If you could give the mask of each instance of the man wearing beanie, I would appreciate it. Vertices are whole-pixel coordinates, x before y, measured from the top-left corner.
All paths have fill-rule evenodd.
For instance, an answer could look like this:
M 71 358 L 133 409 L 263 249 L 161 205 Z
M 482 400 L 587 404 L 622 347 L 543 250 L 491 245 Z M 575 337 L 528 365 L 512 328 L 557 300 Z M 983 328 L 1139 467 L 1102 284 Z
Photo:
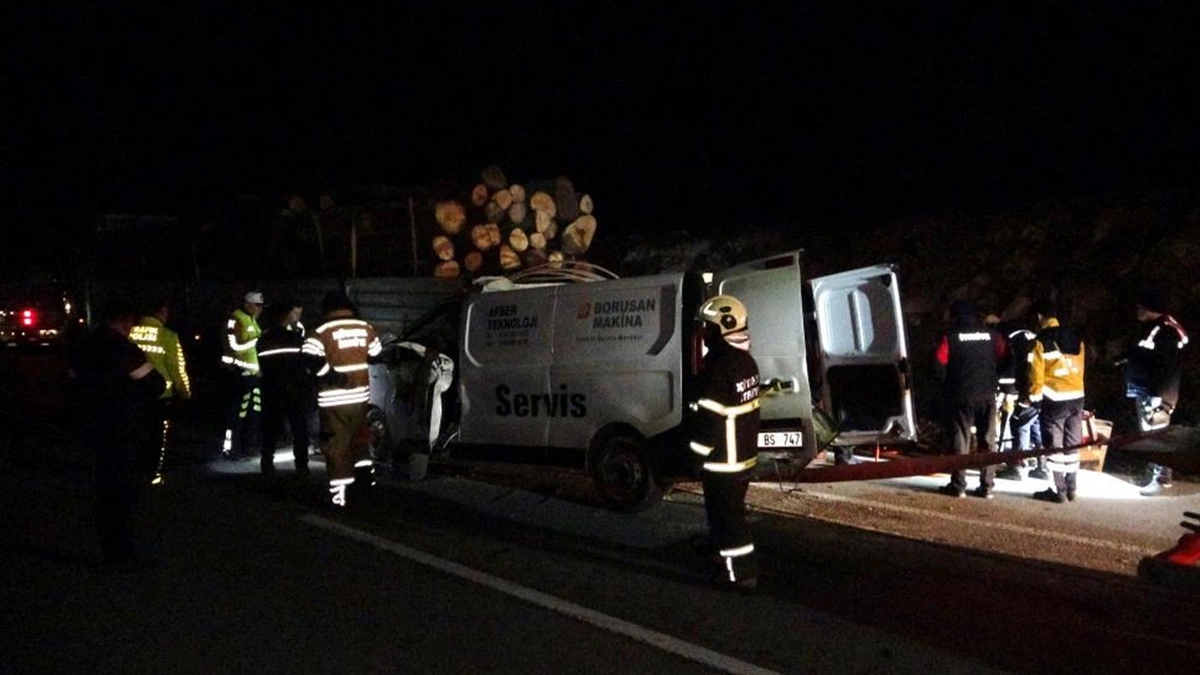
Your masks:
M 1125 353 L 1124 360 L 1127 397 L 1133 400 L 1140 431 L 1146 432 L 1164 428 L 1169 424 L 1171 415 L 1178 403 L 1180 382 L 1180 353 L 1189 341 L 1186 331 L 1167 311 L 1166 295 L 1158 288 L 1146 288 L 1137 295 L 1135 311 L 1140 328 L 1140 339 Z M 1153 464 L 1149 464 L 1150 477 L 1141 494 L 1148 496 L 1159 494 L 1173 484 L 1171 468 Z
M 997 419 L 995 406 L 998 381 L 998 365 L 1007 357 L 1008 349 L 1004 338 L 980 320 L 973 305 L 967 300 L 957 300 L 949 306 L 953 324 L 940 340 L 934 356 L 935 374 L 942 383 L 943 399 L 957 454 L 965 455 L 974 452 L 990 452 L 995 448 Z M 942 494 L 960 498 L 966 495 L 966 471 L 959 470 L 951 472 L 951 482 L 938 490 Z M 973 495 L 990 500 L 993 494 L 995 466 L 980 469 L 980 483 Z

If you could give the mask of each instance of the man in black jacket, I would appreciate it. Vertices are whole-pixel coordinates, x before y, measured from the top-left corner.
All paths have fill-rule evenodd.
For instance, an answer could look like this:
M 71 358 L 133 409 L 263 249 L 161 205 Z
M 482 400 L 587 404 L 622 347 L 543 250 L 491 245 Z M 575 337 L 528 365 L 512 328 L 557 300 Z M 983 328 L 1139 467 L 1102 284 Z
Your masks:
M 103 314 L 103 322 L 79 347 L 73 355 L 72 372 L 76 383 L 85 441 L 95 455 L 96 485 L 96 524 L 102 551 L 102 564 L 105 571 L 133 571 L 141 561 L 134 546 L 133 518 L 149 477 L 144 469 L 157 458 L 142 455 L 152 444 L 145 442 L 154 403 L 166 388 L 166 381 L 154 368 L 142 350 L 129 340 L 130 332 L 140 315 L 130 307 L 115 304 Z
M 951 304 L 952 327 L 941 337 L 935 353 L 934 366 L 935 374 L 943 384 L 943 398 L 953 434 L 953 447 L 958 454 L 965 455 L 977 450 L 989 453 L 995 446 L 996 432 L 995 408 L 999 365 L 1007 357 L 1007 346 L 1003 337 L 980 320 L 972 304 L 965 300 L 958 300 Z M 951 482 L 939 489 L 940 493 L 955 497 L 964 497 L 966 492 L 966 471 L 960 470 L 951 472 Z M 973 494 L 986 500 L 993 497 L 995 466 L 980 469 L 980 484 Z
M 302 321 L 303 304 L 297 301 L 286 301 L 272 308 L 271 322 L 257 343 L 263 404 L 260 420 L 262 441 L 261 470 L 264 476 L 270 477 L 275 474 L 274 456 L 278 439 L 285 419 L 290 427 L 296 475 L 303 477 L 309 476 L 308 457 L 310 437 L 309 422 L 310 411 L 315 405 L 315 381 L 301 352 L 305 337 Z
M 746 309 L 740 301 L 728 295 L 718 295 L 703 303 L 697 317 L 704 322 L 704 343 L 707 348 L 697 388 L 697 400 L 691 403 L 690 448 L 699 458 L 710 539 L 697 545 L 698 550 L 716 552 L 722 565 L 712 579 L 718 587 L 749 594 L 756 588 L 758 568 L 754 545 L 745 512 L 745 498 L 757 457 L 757 438 L 759 426 L 759 370 L 749 353 L 750 345 Z
M 1140 340 L 1128 349 L 1124 357 L 1127 397 L 1133 400 L 1140 431 L 1147 432 L 1167 427 L 1179 399 L 1181 350 L 1189 343 L 1187 333 L 1174 317 L 1167 313 L 1165 295 L 1161 290 L 1152 288 L 1141 291 L 1136 301 L 1136 314 L 1140 327 Z M 1150 497 L 1172 486 L 1172 472 L 1170 468 L 1150 463 L 1150 478 L 1141 493 Z

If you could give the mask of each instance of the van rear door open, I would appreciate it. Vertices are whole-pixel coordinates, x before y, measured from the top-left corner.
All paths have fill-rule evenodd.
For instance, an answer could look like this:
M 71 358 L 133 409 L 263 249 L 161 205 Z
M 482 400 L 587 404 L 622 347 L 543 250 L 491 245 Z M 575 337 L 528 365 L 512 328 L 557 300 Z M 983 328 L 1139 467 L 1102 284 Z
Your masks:
M 761 383 L 765 388 L 776 384 L 777 393 L 762 396 L 760 451 L 777 450 L 812 457 L 816 455 L 816 438 L 812 418 L 812 400 L 807 363 L 801 270 L 801 251 L 794 251 L 730 268 L 714 275 L 714 294 L 729 294 L 741 300 L 747 307 L 751 340 L 751 352 L 759 366 Z
M 817 350 L 823 401 L 841 430 L 835 443 L 841 445 L 872 444 L 882 437 L 915 441 L 916 431 L 911 390 L 911 373 L 897 277 L 894 266 L 879 265 L 812 279 L 810 283 L 816 319 L 817 335 L 809 336 Z
M 761 451 L 784 451 L 800 457 L 814 457 L 819 449 L 813 419 L 814 402 L 831 417 L 840 431 L 834 443 L 841 445 L 871 444 L 884 437 L 911 441 L 916 439 L 907 342 L 895 269 L 884 264 L 817 278 L 805 283 L 801 275 L 801 250 L 732 267 L 714 276 L 714 293 L 731 294 L 747 305 L 753 352 L 764 389 L 759 447 Z

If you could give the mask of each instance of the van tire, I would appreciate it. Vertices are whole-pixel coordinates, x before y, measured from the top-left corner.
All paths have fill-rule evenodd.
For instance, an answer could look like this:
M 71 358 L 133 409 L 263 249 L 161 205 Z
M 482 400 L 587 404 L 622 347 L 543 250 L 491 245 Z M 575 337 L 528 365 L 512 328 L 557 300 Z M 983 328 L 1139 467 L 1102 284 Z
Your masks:
M 609 507 L 618 512 L 635 512 L 643 510 L 657 503 L 662 498 L 662 491 L 655 477 L 649 452 L 643 439 L 635 433 L 616 431 L 600 438 L 593 446 L 592 459 L 592 476 L 599 495 Z

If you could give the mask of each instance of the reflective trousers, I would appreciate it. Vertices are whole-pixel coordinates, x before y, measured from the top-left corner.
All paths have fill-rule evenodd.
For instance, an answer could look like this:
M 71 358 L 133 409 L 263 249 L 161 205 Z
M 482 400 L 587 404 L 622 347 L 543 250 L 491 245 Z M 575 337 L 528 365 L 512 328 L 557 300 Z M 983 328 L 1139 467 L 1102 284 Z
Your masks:
M 704 471 L 702 477 L 706 514 L 711 539 L 718 551 L 722 568 L 721 573 L 725 581 L 731 582 L 758 577 L 758 565 L 751 532 L 746 519 L 745 499 L 752 473 L 748 471 L 732 474 Z

